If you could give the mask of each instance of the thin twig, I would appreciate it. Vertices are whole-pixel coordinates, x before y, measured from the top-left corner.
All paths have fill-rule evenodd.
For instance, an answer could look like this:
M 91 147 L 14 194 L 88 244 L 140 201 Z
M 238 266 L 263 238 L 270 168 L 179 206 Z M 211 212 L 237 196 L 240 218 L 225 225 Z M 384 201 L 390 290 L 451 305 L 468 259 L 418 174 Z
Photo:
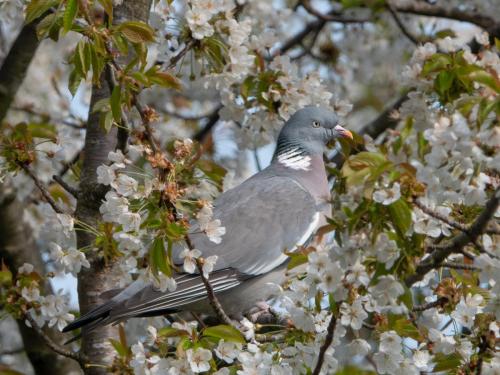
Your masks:
M 47 202 L 49 203 L 56 213 L 60 213 L 61 214 L 66 213 L 56 202 L 48 191 L 44 185 L 38 178 L 28 165 L 23 163 L 19 162 L 17 164 L 29 175 L 36 185 Z
M 472 265 L 466 264 L 453 263 L 449 262 L 445 262 L 438 266 L 441 267 L 453 269 L 465 270 L 472 271 L 476 271 L 481 270 L 477 267 Z
M 473 224 L 469 227 L 467 232 L 462 232 L 450 240 L 447 245 L 431 253 L 430 256 L 418 264 L 414 274 L 406 278 L 405 282 L 408 287 L 419 281 L 431 270 L 437 267 L 444 262 L 447 257 L 453 253 L 462 253 L 464 248 L 467 244 L 477 242 L 477 238 L 484 232 L 489 222 L 495 213 L 500 203 L 500 188 L 498 188 L 487 202 L 485 207 L 481 214 L 477 217 Z
M 331 12 L 327 14 L 322 13 L 318 11 L 311 5 L 309 0 L 302 0 L 300 3 L 308 13 L 315 16 L 319 19 L 327 22 L 348 23 L 361 23 L 370 22 L 370 18 L 349 18 L 337 13 L 333 13 Z
M 420 41 L 414 36 L 409 31 L 404 24 L 400 18 L 397 12 L 389 1 L 386 1 L 386 6 L 388 10 L 391 14 L 394 20 L 402 32 L 412 43 L 416 45 L 420 44 Z
M 495 259 L 498 256 L 496 256 L 484 248 L 477 240 L 477 236 L 475 237 L 470 231 L 471 229 L 465 225 L 457 222 L 448 217 L 441 214 L 433 210 L 426 206 L 421 202 L 418 199 L 413 202 L 418 208 L 428 215 L 443 222 L 451 227 L 459 230 L 465 234 L 471 239 L 471 243 L 481 252 L 486 254 Z
M 448 301 L 447 298 L 443 297 L 441 297 L 436 300 L 437 301 L 426 303 L 428 304 L 418 305 L 414 306 L 412 310 L 414 312 L 419 312 L 423 311 L 436 307 L 441 307 Z
M 78 193 L 79 193 L 78 189 L 75 188 L 66 183 L 61 177 L 57 175 L 53 175 L 53 180 L 57 182 L 60 185 L 68 192 L 69 192 L 73 197 L 78 198 Z
M 210 133 L 219 120 L 220 116 L 219 115 L 219 111 L 222 107 L 221 105 L 217 106 L 209 117 L 207 122 L 193 137 L 193 139 L 199 142 L 203 142 Z
M 467 226 L 463 224 L 457 222 L 453 220 L 448 217 L 441 214 L 435 211 L 423 204 L 420 200 L 416 199 L 415 201 L 414 199 L 414 204 L 422 211 L 426 214 L 432 217 L 441 221 L 450 226 L 463 232 L 467 232 L 469 230 Z
M 52 340 L 41 328 L 29 313 L 24 316 L 29 322 L 31 326 L 43 340 L 49 348 L 50 348 L 55 352 L 65 357 L 70 358 L 78 362 L 82 368 L 86 368 L 86 367 L 89 362 L 89 360 L 81 353 L 74 352 L 61 346 Z
M 194 39 L 190 39 L 185 45 L 184 47 L 178 54 L 171 58 L 169 65 L 168 64 L 167 69 L 173 69 L 181 59 L 185 56 L 187 52 L 193 48 L 195 44 L 195 40 Z
M 323 364 L 325 355 L 327 350 L 333 341 L 336 324 L 337 319 L 332 312 L 331 318 L 327 330 L 327 334 L 324 342 L 320 349 L 317 362 L 312 375 L 319 375 Z
M 202 262 L 198 259 L 196 259 L 196 262 L 199 273 L 206 290 L 210 305 L 211 305 L 216 315 L 222 322 L 226 324 L 234 327 L 238 329 L 225 312 L 217 298 L 209 281 L 203 274 L 203 266 Z M 189 249 L 191 250 L 195 249 L 188 235 L 186 235 L 185 238 L 186 243 Z

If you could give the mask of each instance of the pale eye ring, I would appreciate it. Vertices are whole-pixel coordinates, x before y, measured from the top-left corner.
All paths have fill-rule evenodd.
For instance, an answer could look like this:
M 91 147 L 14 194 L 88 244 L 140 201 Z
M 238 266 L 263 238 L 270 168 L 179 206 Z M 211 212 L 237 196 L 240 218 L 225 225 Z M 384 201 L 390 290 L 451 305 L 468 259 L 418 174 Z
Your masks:
M 320 126 L 320 122 L 315 120 L 312 122 L 312 126 L 315 128 L 319 128 Z

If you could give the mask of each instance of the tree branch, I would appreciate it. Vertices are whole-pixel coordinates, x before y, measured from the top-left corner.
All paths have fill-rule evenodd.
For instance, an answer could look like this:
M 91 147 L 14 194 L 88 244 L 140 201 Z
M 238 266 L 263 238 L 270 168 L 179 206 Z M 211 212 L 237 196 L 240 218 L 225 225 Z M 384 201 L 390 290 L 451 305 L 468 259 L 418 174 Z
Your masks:
M 46 13 L 37 20 L 28 24 L 24 25 L 20 33 L 16 39 L 6 58 L 0 68 L 0 124 L 5 117 L 11 105 L 20 86 L 22 85 L 30 64 L 35 54 L 39 44 L 36 32 L 37 23 Z
M 327 334 L 324 342 L 320 349 L 317 362 L 312 375 L 319 375 L 321 371 L 323 364 L 325 355 L 327 350 L 333 341 L 335 328 L 337 319 L 332 312 L 331 318 L 327 330 Z
M 214 127 L 217 123 L 220 117 L 219 115 L 219 111 L 222 107 L 223 106 L 219 106 L 209 115 L 207 123 L 193 136 L 194 140 L 198 141 L 198 142 L 202 143 L 210 133 Z
M 438 307 L 442 307 L 448 300 L 448 299 L 444 297 L 439 297 L 436 301 L 427 303 L 428 304 L 418 305 L 414 306 L 412 310 L 414 312 L 420 312 L 433 308 Z
M 81 353 L 74 352 L 61 346 L 55 342 L 46 334 L 28 312 L 25 315 L 26 320 L 28 320 L 33 329 L 39 334 L 47 345 L 49 347 L 55 352 L 65 357 L 70 358 L 78 362 L 82 368 L 85 368 L 89 361 L 85 356 Z
M 464 225 L 453 220 L 433 210 L 426 206 L 421 202 L 417 199 L 415 199 L 414 204 L 422 211 L 426 214 L 432 217 L 441 221 L 450 226 L 463 232 L 467 232 L 469 230 L 466 225 Z
M 53 180 L 57 182 L 60 185 L 69 193 L 73 196 L 73 197 L 78 198 L 78 189 L 75 188 L 66 183 L 63 179 L 63 178 L 57 175 L 53 175 Z
M 386 1 L 386 6 L 389 12 L 399 28 L 402 32 L 414 45 L 419 45 L 420 41 L 412 35 L 402 21 L 392 5 L 390 1 Z
M 316 16 L 320 20 L 328 22 L 347 23 L 359 23 L 370 22 L 370 18 L 349 18 L 335 12 L 331 12 L 327 14 L 324 14 L 318 11 L 311 5 L 309 0 L 301 0 L 300 2 L 306 11 L 312 15 Z
M 199 273 L 206 290 L 210 305 L 211 305 L 216 315 L 223 323 L 234 327 L 238 329 L 227 315 L 218 300 L 208 279 L 204 276 L 203 271 L 203 264 L 200 259 L 196 259 L 196 262 Z M 185 237 L 185 241 L 191 251 L 192 250 L 195 249 L 188 235 L 186 233 Z
M 476 271 L 480 270 L 479 268 L 472 265 L 466 264 L 453 263 L 449 262 L 445 262 L 438 266 L 441 267 L 446 268 L 463 270 L 472 271 Z
M 443 7 L 422 1 L 407 1 L 403 3 L 397 2 L 393 3 L 394 9 L 399 12 L 427 16 L 442 18 L 446 18 L 469 23 L 476 25 L 484 29 L 492 36 L 499 37 L 500 35 L 500 22 L 497 21 L 489 15 L 485 15 L 471 10 L 463 11 L 456 7 Z
M 17 164 L 29 175 L 36 185 L 44 198 L 50 205 L 56 213 L 62 214 L 67 212 L 58 205 L 52 197 L 42 182 L 38 178 L 28 165 L 18 162 Z
M 490 220 L 493 216 L 500 203 L 500 187 L 493 194 L 486 204 L 485 208 L 468 229 L 467 232 L 462 232 L 449 241 L 446 245 L 432 252 L 429 257 L 417 265 L 414 275 L 407 277 L 405 281 L 406 285 L 410 286 L 422 279 L 426 273 L 442 264 L 448 256 L 454 253 L 460 253 L 467 244 L 474 243 L 477 239 L 485 230 Z

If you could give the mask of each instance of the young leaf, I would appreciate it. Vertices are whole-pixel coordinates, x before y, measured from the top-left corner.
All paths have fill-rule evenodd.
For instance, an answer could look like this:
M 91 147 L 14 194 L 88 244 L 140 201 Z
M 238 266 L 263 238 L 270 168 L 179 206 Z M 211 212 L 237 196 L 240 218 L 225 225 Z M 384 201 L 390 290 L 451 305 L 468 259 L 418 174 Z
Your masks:
M 117 84 L 113 89 L 110 101 L 113 118 L 114 118 L 115 122 L 120 123 L 121 121 L 121 87 Z
M 58 1 L 56 0 L 31 0 L 26 7 L 26 13 L 25 24 L 29 24 L 40 17 L 52 7 L 56 5 Z
M 64 33 L 66 33 L 72 28 L 73 22 L 78 11 L 78 0 L 68 0 L 66 4 L 66 8 L 64 12 L 63 21 L 63 27 Z
M 400 232 L 403 236 L 408 230 L 412 222 L 411 211 L 407 204 L 403 199 L 399 199 L 399 200 L 395 202 L 388 206 L 392 221 L 394 225 Z
M 203 332 L 203 336 L 214 337 L 214 338 L 223 339 L 226 341 L 244 344 L 246 342 L 244 337 L 240 331 L 233 327 L 228 325 L 219 325 L 215 326 L 206 328 Z
M 164 274 L 169 277 L 172 275 L 172 271 L 166 255 L 163 239 L 161 238 L 156 238 L 153 242 L 150 251 L 150 261 L 151 265 Z
M 124 22 L 118 26 L 118 31 L 120 31 L 126 39 L 133 43 L 139 43 L 150 42 L 154 41 L 154 30 L 150 26 L 145 23 L 136 21 L 128 21 Z
M 107 15 L 108 15 L 109 19 L 109 23 L 112 24 L 113 16 L 113 1 L 111 0 L 98 0 Z

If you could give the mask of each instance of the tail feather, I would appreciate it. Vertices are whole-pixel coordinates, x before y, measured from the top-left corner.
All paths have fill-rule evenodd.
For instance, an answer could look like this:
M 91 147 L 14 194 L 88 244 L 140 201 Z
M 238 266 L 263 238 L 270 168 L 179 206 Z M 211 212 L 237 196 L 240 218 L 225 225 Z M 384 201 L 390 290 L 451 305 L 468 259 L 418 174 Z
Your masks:
M 106 293 L 115 295 L 109 301 L 91 310 L 66 326 L 62 332 L 67 332 L 83 327 L 87 330 L 93 330 L 100 326 L 119 322 L 134 317 L 144 317 L 171 314 L 179 311 L 186 305 L 206 298 L 206 291 L 203 283 L 199 275 L 182 274 L 176 276 L 177 288 L 174 292 L 163 293 L 143 281 L 137 280 L 122 291 L 111 291 Z M 215 293 L 231 289 L 250 277 L 230 268 L 212 272 L 210 280 Z M 77 336 L 68 342 L 72 342 L 81 336 Z

